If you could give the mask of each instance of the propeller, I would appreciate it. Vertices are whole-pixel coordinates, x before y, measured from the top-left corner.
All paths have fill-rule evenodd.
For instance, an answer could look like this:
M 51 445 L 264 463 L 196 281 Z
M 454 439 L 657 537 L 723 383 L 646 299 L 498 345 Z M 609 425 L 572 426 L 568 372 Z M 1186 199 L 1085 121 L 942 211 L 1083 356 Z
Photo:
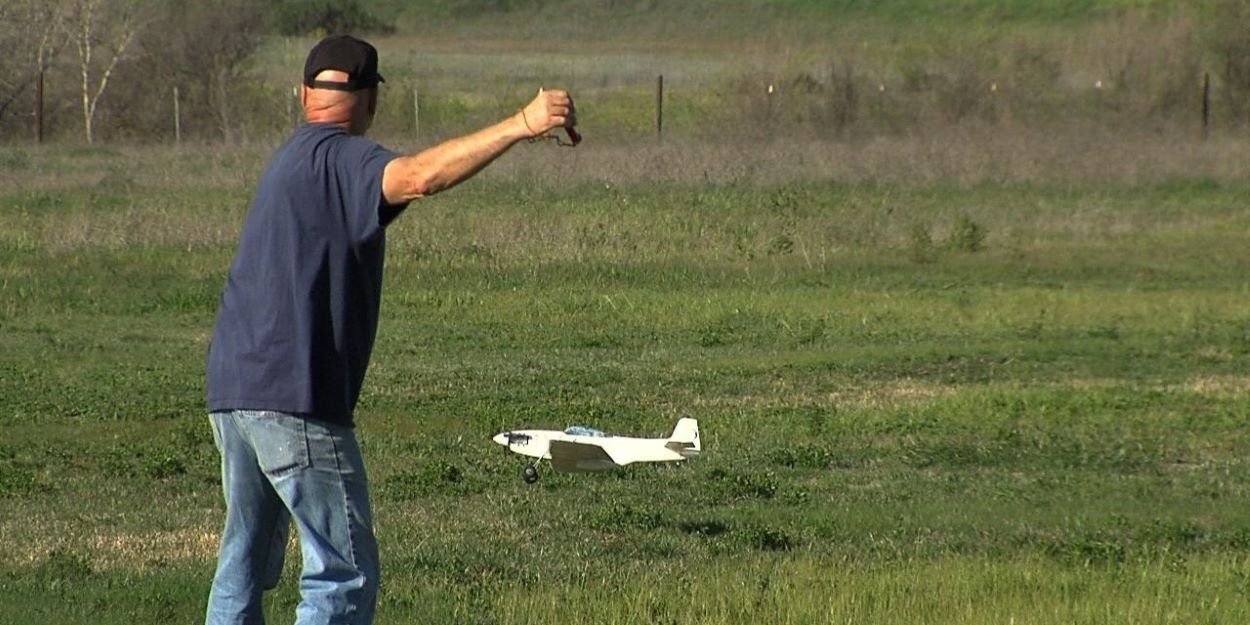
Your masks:
M 529 443 L 532 438 L 530 435 L 508 431 L 497 435 L 494 440 L 503 446 L 506 452 L 514 445 L 525 445 Z

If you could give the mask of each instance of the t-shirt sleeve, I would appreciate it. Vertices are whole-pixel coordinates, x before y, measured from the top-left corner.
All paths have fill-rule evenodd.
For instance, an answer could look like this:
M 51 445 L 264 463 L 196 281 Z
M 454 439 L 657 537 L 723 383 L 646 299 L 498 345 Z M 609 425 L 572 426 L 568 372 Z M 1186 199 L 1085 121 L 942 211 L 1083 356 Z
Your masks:
M 386 165 L 399 156 L 390 150 L 362 137 L 351 137 L 342 144 L 336 163 L 337 175 L 345 203 L 346 219 L 354 239 L 358 241 L 373 238 L 408 205 L 390 205 L 385 202 L 382 190 L 382 179 Z

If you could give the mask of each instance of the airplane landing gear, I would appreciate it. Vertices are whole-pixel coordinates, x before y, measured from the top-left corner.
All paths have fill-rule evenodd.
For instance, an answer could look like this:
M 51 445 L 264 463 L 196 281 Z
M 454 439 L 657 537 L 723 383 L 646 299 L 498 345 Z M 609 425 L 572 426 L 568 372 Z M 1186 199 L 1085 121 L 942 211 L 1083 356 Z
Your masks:
M 536 468 L 533 464 L 530 464 L 525 466 L 522 472 L 523 480 L 528 484 L 533 484 L 537 482 L 540 477 Z

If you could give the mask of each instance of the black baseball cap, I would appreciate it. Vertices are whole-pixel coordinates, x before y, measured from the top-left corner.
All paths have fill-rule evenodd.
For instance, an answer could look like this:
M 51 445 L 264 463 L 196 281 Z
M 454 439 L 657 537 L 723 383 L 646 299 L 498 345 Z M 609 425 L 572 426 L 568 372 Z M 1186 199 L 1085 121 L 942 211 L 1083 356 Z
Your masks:
M 311 49 L 305 63 L 303 84 L 311 88 L 345 91 L 356 91 L 376 87 L 379 82 L 386 82 L 378 72 L 378 53 L 374 46 L 363 40 L 344 34 L 329 36 L 321 40 Z M 316 80 L 317 75 L 326 70 L 336 70 L 348 73 L 348 82 Z

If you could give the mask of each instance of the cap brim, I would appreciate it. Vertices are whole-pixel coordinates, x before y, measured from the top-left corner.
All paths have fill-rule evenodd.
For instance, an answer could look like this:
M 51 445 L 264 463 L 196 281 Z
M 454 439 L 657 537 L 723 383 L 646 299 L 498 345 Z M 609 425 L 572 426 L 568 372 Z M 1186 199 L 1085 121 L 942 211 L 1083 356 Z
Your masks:
M 335 81 L 315 80 L 305 81 L 305 85 L 310 88 L 350 92 L 374 88 L 380 83 L 385 82 L 381 76 L 377 76 L 377 82 L 372 84 L 368 83 L 354 81 Z

